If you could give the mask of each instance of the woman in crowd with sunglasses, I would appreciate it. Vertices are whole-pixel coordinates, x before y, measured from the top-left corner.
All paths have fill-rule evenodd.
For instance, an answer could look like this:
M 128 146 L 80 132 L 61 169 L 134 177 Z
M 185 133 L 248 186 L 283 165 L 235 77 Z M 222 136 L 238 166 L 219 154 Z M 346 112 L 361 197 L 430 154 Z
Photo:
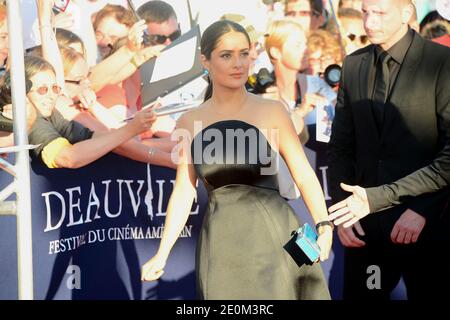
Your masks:
M 31 81 L 32 85 L 27 97 L 31 103 L 36 116 L 29 131 L 29 142 L 39 146 L 32 151 L 50 168 L 76 168 L 84 166 L 96 160 L 149 128 L 156 117 L 151 108 L 138 112 L 133 119 L 124 126 L 114 131 L 100 133 L 91 131 L 75 121 L 67 121 L 55 108 L 56 101 L 61 92 L 61 87 L 57 84 L 55 70 L 48 62 L 41 58 L 32 56 L 25 56 L 25 77 Z

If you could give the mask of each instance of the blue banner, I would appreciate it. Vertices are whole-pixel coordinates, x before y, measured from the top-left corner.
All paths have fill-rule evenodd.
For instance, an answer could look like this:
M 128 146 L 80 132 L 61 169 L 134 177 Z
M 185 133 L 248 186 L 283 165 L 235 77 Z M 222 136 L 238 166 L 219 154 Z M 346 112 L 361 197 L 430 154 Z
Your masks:
M 77 170 L 63 169 L 48 169 L 36 160 L 32 162 L 31 186 L 32 202 L 34 290 L 35 299 L 195 299 L 195 247 L 205 205 L 206 193 L 201 185 L 198 190 L 198 199 L 193 204 L 189 220 L 173 250 L 166 267 L 166 274 L 159 282 L 143 283 L 140 279 L 140 266 L 156 252 L 163 231 L 167 204 L 174 184 L 175 170 L 148 165 L 110 154 L 90 165 Z M 0 278 L 0 299 L 17 299 L 17 273 L 15 229 L 15 219 L 0 217 L 0 232 L 2 236 L 0 272 L 9 276 Z M 3 171 L 0 176 L 2 186 L 7 180 L 6 175 Z

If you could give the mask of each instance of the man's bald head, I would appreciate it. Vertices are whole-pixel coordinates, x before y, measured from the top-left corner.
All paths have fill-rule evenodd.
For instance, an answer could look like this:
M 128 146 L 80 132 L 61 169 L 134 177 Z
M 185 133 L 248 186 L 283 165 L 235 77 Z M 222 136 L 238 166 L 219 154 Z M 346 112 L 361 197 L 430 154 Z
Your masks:
M 408 31 L 408 24 L 414 12 L 414 7 L 411 0 L 363 0 L 363 4 L 362 8 L 364 21 L 364 27 L 371 43 L 381 45 L 386 50 L 398 41 Z

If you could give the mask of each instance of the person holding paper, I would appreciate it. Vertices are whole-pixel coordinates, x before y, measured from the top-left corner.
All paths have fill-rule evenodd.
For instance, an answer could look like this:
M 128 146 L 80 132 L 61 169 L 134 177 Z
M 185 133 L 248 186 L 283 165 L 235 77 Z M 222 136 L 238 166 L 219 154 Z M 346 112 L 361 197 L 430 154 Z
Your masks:
M 187 221 L 196 192 L 197 177 L 202 180 L 209 192 L 209 204 L 200 233 L 196 257 L 197 292 L 201 299 L 331 299 L 323 273 L 319 264 L 298 266 L 283 248 L 293 230 L 297 230 L 300 224 L 293 210 L 279 194 L 276 177 L 278 154 L 284 158 L 299 188 L 317 226 L 321 262 L 328 258 L 332 243 L 332 224 L 328 221 L 324 197 L 319 182 L 305 155 L 287 111 L 280 102 L 265 99 L 247 92 L 245 86 L 248 77 L 250 40 L 244 28 L 238 24 L 227 20 L 221 20 L 212 24 L 204 31 L 201 42 L 202 64 L 208 70 L 211 82 L 202 105 L 187 112 L 180 117 L 175 133 L 179 143 L 178 147 L 179 157 L 175 187 L 168 203 L 166 222 L 160 245 L 156 255 L 142 266 L 142 281 L 153 281 L 162 276 L 170 252 Z
M 164 1 L 152 0 L 143 4 L 138 8 L 137 13 L 140 18 L 145 20 L 148 38 L 153 45 L 170 45 L 176 40 L 181 37 L 182 33 L 176 12 L 170 4 Z M 164 57 L 156 62 L 150 81 L 150 85 L 155 82 L 176 76 L 189 70 L 195 62 L 196 43 L 194 37 L 188 40 L 180 43 L 164 53 Z M 198 75 L 198 77 L 184 84 L 179 88 L 164 95 L 164 99 L 167 104 L 184 103 L 191 103 L 195 101 L 201 101 L 207 86 L 207 82 L 203 79 L 202 75 Z M 169 116 L 175 120 L 179 117 L 180 113 L 175 113 Z M 174 83 L 179 82 L 174 79 Z M 192 28 L 196 27 L 193 24 Z

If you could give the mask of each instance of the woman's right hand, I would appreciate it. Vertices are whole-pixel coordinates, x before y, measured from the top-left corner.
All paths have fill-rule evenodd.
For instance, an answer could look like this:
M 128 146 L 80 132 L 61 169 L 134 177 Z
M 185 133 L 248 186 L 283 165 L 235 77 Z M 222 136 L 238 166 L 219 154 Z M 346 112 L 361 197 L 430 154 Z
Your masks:
M 164 266 L 165 268 L 167 258 L 164 257 L 160 255 L 156 254 L 142 266 L 141 275 L 141 281 L 153 281 L 159 279 L 164 273 Z
M 128 125 L 132 127 L 135 131 L 135 135 L 142 133 L 148 130 L 149 130 L 153 123 L 157 120 L 157 116 L 153 109 L 159 107 L 160 103 L 159 102 L 155 102 L 150 106 L 137 112 L 134 117 L 129 123 Z

